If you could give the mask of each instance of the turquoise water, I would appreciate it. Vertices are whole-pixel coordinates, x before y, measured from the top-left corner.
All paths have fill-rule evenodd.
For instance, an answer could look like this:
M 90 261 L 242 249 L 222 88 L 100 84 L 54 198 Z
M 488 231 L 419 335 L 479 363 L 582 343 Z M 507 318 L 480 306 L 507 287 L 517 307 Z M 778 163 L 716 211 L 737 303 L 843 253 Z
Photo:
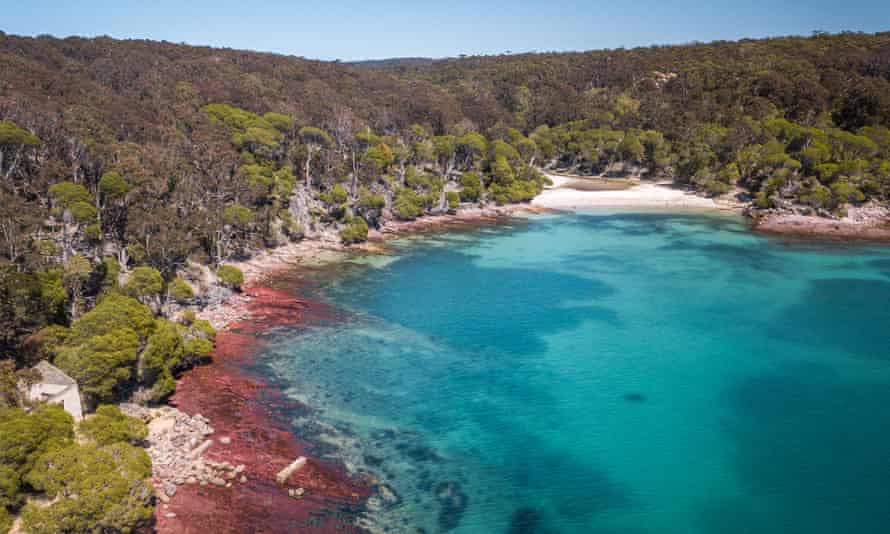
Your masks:
M 888 533 L 890 519 L 890 248 L 796 243 L 752 235 L 736 217 L 695 214 L 594 212 L 519 218 L 506 226 L 399 241 L 390 256 L 357 261 L 318 281 L 317 296 L 348 312 L 345 320 L 279 333 L 261 361 L 288 393 L 318 409 L 311 418 L 294 418 L 294 431 L 320 442 L 318 453 L 344 460 L 352 471 L 379 475 L 387 498 L 373 500 L 366 524 L 386 531 L 480 533 Z

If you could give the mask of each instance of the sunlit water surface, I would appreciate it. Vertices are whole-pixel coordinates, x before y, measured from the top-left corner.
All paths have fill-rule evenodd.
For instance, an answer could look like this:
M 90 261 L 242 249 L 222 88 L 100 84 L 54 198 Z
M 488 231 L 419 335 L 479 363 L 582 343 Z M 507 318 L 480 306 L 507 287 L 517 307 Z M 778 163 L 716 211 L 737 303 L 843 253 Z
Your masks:
M 295 433 L 312 435 L 323 445 L 318 452 L 344 461 L 354 470 L 375 472 L 386 485 L 386 499 L 374 499 L 369 521 L 392 530 L 469 533 L 730 533 L 785 534 L 888 533 L 890 519 L 890 250 L 882 247 L 795 243 L 750 234 L 741 220 L 730 216 L 674 213 L 592 212 L 520 218 L 507 225 L 396 242 L 391 256 L 362 259 L 319 278 L 313 294 L 348 312 L 346 320 L 278 333 L 260 359 L 261 371 L 279 382 L 294 397 L 318 409 L 312 417 L 293 418 Z

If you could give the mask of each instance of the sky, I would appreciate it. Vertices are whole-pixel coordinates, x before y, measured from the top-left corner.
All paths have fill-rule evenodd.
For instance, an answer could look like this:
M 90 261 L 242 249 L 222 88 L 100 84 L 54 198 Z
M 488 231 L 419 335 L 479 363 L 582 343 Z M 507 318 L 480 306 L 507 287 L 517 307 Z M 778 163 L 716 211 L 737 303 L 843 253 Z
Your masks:
M 0 0 L 0 31 L 20 35 L 88 36 L 107 35 L 117 38 L 140 38 L 274 52 L 316 59 L 345 61 L 397 57 L 440 57 L 511 52 L 584 50 L 786 35 L 808 35 L 815 31 L 890 31 L 890 0 L 793 0 L 709 1 L 675 0 L 615 1 L 549 0 L 477 1 L 451 0 L 399 2 L 388 0 L 243 1 L 223 0 Z

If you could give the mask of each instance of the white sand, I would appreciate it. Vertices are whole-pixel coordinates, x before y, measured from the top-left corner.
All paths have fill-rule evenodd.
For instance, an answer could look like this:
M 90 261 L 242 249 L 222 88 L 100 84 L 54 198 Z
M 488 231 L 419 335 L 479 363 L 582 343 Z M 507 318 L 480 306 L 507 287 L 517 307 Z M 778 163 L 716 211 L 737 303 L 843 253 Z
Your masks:
M 569 188 L 565 185 L 571 182 L 571 178 L 555 175 L 547 175 L 553 182 L 553 186 L 548 187 L 531 202 L 533 206 L 556 209 L 609 208 L 636 207 L 645 208 L 678 208 L 701 209 L 734 209 L 731 205 L 675 188 L 666 185 L 642 184 L 623 190 L 601 191 L 584 191 Z

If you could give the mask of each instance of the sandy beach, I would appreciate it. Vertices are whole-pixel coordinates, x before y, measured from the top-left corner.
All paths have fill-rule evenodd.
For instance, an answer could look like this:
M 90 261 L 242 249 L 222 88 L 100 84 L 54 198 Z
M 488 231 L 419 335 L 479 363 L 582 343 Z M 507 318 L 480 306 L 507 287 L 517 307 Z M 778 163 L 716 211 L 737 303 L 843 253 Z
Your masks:
M 588 190 L 575 187 L 573 183 L 579 179 L 553 174 L 547 174 L 553 183 L 532 201 L 532 206 L 554 209 L 613 208 L 689 209 L 741 210 L 741 206 L 732 201 L 716 200 L 698 195 L 666 184 L 652 183 L 643 183 L 619 190 Z

